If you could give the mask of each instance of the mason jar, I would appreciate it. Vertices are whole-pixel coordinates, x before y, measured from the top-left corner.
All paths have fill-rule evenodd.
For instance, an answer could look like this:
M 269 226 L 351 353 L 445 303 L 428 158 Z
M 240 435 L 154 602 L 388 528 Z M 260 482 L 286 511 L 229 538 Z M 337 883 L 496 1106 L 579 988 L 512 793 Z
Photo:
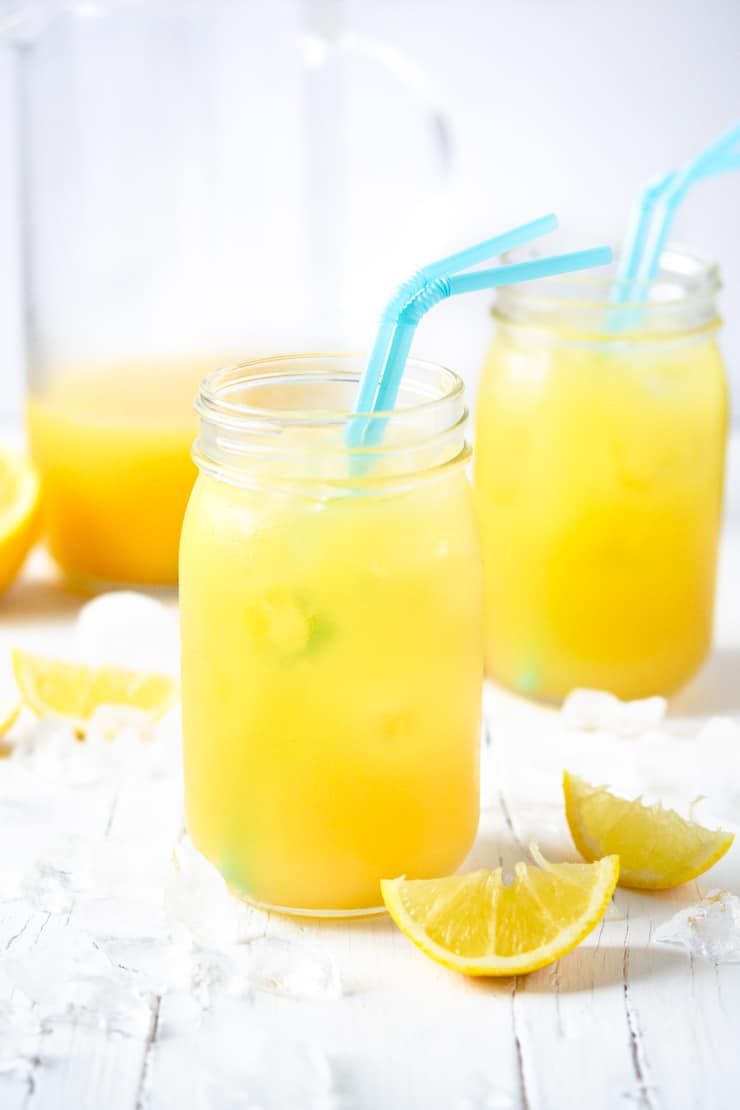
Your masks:
M 482 573 L 471 491 L 467 479 L 466 409 L 461 380 L 451 371 L 424 362 L 409 362 L 398 403 L 378 447 L 349 450 L 344 441 L 364 359 L 356 355 L 290 355 L 220 370 L 203 380 L 197 405 L 201 426 L 193 454 L 200 472 L 184 520 L 180 558 L 183 717 L 186 818 L 192 841 L 221 871 L 235 891 L 264 906 L 302 913 L 368 913 L 383 905 L 378 883 L 389 876 L 430 877 L 451 873 L 463 861 L 475 837 L 479 814 L 479 740 L 482 679 Z
M 496 331 L 485 362 L 478 401 L 475 482 L 484 563 L 486 660 L 488 673 L 516 691 L 544 699 L 560 699 L 576 686 L 606 689 L 626 699 L 672 692 L 693 676 L 710 650 L 728 411 L 727 386 L 717 339 L 720 322 L 715 301 L 720 284 L 717 267 L 686 248 L 674 247 L 665 253 L 658 278 L 631 303 L 612 303 L 613 282 L 607 277 L 555 279 L 501 289 L 494 312 Z

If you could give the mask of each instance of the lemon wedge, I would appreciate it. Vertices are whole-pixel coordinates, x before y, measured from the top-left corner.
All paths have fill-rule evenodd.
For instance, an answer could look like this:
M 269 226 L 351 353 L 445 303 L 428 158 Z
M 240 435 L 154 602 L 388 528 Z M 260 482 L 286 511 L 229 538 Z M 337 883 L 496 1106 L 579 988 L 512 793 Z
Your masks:
M 733 842 L 733 835 L 721 830 L 710 830 L 658 804 L 646 806 L 639 799 L 630 801 L 616 796 L 602 787 L 595 787 L 565 770 L 563 784 L 567 821 L 576 847 L 585 860 L 594 860 L 607 853 L 618 853 L 620 860 L 620 886 L 651 890 L 669 889 L 695 878 L 707 870 L 725 854 Z
M 22 455 L 7 451 L 0 451 L 0 592 L 6 590 L 15 579 L 39 533 L 40 515 L 40 481 L 30 461 Z
M 22 700 L 17 697 L 13 698 L 4 694 L 0 700 L 0 736 L 4 735 L 12 726 L 15 722 L 19 715 L 23 705 Z
M 40 717 L 59 716 L 83 726 L 101 706 L 114 706 L 139 711 L 154 720 L 159 719 L 173 704 L 177 696 L 177 685 L 169 676 L 145 672 L 137 672 L 115 666 L 94 667 L 83 664 L 47 658 L 16 649 L 13 653 L 13 668 L 17 683 L 25 703 Z
M 385 904 L 398 927 L 427 955 L 440 964 L 467 975 L 496 977 L 525 974 L 552 963 L 576 947 L 604 916 L 619 875 L 619 859 L 614 855 L 593 864 L 549 863 L 533 848 L 539 866 L 516 863 L 514 881 L 506 886 L 500 869 L 427 880 L 383 879 L 381 887 Z

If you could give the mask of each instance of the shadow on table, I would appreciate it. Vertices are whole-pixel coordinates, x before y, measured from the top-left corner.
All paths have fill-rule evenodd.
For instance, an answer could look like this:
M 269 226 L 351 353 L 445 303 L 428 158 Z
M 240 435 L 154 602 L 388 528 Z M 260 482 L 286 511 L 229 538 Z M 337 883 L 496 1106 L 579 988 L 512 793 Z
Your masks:
M 623 945 L 601 944 L 597 947 L 585 943 L 554 964 L 524 976 L 496 979 L 472 978 L 466 980 L 471 989 L 498 995 L 511 995 L 515 987 L 517 994 L 558 995 L 562 996 L 625 986 L 625 950 Z M 687 954 L 678 949 L 633 946 L 629 950 L 628 982 L 654 981 L 674 975 L 677 970 L 685 972 L 687 964 Z
M 62 579 L 40 579 L 28 577 L 20 579 L 0 600 L 0 619 L 7 619 L 15 621 L 33 623 L 37 621 L 48 621 L 76 614 L 88 597 L 71 589 Z
M 740 712 L 740 648 L 717 648 L 696 677 L 671 700 L 671 716 L 676 715 L 689 718 L 711 715 L 721 715 Z

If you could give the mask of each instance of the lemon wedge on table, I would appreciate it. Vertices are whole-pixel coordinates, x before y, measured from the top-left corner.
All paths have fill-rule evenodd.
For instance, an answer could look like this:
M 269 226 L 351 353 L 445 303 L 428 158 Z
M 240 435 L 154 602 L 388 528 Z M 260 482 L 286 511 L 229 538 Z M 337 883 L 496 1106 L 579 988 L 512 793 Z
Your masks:
M 6 590 L 15 579 L 38 535 L 40 522 L 40 481 L 30 461 L 20 454 L 0 449 L 0 592 Z
M 10 695 L 4 691 L 0 695 L 0 737 L 4 735 L 12 726 L 18 717 L 23 706 L 22 700 L 17 696 Z
M 496 977 L 525 974 L 552 963 L 576 947 L 604 916 L 619 875 L 619 859 L 614 855 L 593 864 L 549 863 L 538 856 L 541 866 L 529 866 L 522 862 L 516 864 L 514 882 L 504 886 L 501 868 L 429 880 L 392 879 L 380 882 L 384 901 L 396 924 L 425 954 L 446 967 L 468 975 Z
M 13 653 L 13 667 L 17 683 L 25 703 L 40 717 L 57 716 L 68 719 L 79 725 L 84 725 L 101 706 L 112 706 L 141 711 L 155 721 L 159 719 L 173 704 L 177 696 L 177 684 L 168 676 L 146 672 L 138 672 L 115 666 L 92 667 L 84 664 L 43 657 L 16 649 Z
M 647 806 L 638 799 L 630 801 L 616 796 L 602 787 L 595 787 L 565 770 L 563 784 L 567 820 L 576 848 L 587 861 L 599 858 L 606 853 L 617 853 L 620 858 L 620 886 L 651 890 L 669 889 L 695 878 L 707 870 L 725 854 L 733 842 L 735 836 L 722 830 L 710 830 L 694 822 L 681 818 L 679 814 L 658 804 Z

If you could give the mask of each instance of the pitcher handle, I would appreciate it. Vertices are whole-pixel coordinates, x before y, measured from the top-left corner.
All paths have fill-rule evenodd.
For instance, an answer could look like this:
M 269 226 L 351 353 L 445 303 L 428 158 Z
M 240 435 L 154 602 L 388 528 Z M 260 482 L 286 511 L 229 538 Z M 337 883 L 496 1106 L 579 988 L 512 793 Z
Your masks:
M 419 63 L 401 49 L 384 40 L 346 29 L 337 37 L 336 45 L 340 50 L 358 55 L 374 62 L 391 74 L 408 90 L 430 121 L 441 181 L 446 182 L 451 176 L 454 152 L 453 131 L 448 112 L 429 75 Z

